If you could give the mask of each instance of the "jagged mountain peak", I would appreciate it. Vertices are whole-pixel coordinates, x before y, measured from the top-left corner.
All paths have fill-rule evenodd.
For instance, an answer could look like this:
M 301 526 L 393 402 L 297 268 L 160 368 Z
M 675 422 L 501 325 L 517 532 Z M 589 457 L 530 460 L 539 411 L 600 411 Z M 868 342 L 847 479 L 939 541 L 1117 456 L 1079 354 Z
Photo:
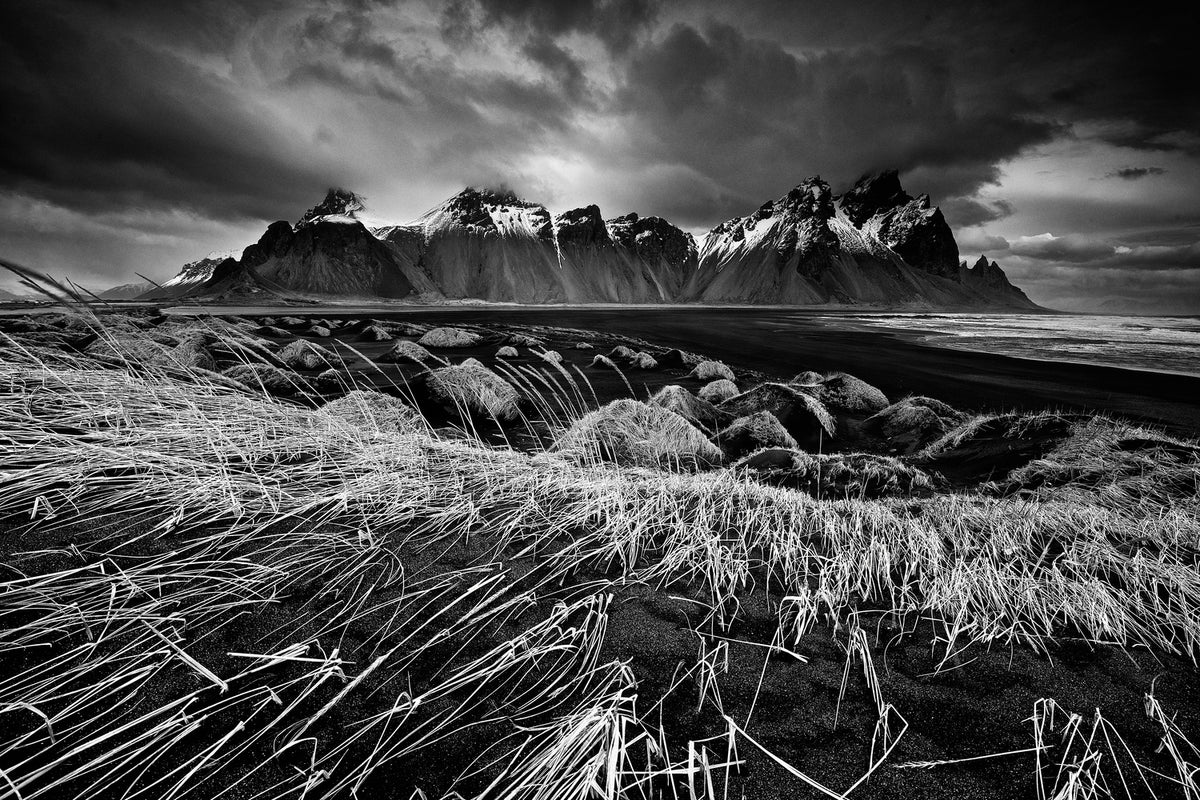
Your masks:
M 636 252 L 640 258 L 651 261 L 661 258 L 674 267 L 679 267 L 694 261 L 697 255 L 697 246 L 694 238 L 663 218 L 656 216 L 639 216 L 635 211 L 627 214 L 607 220 L 605 224 L 614 243 Z
M 339 187 L 329 188 L 323 201 L 305 212 L 297 224 L 297 228 L 321 218 L 338 217 L 356 219 L 360 213 L 366 210 L 365 198 L 355 192 Z
M 780 198 L 769 204 L 772 215 L 782 214 L 802 218 L 830 219 L 834 214 L 833 196 L 829 185 L 818 176 L 813 176 L 804 180 Z
M 894 169 L 862 178 L 836 202 L 827 183 L 817 176 L 806 179 L 778 199 L 763 203 L 757 210 L 714 227 L 705 238 L 696 271 L 682 295 L 687 300 L 789 303 L 855 303 L 951 305 L 993 304 L 1014 307 L 1030 307 L 1029 299 L 1010 285 L 999 267 L 990 263 L 978 270 L 959 266 L 957 243 L 940 210 L 923 194 L 914 198 L 905 192 Z
M 470 232 L 482 234 L 493 233 L 504 236 L 526 233 L 540 239 L 553 238 L 553 223 L 545 206 L 524 200 L 508 189 L 467 187 L 424 215 L 418 222 L 428 229 L 445 229 L 460 228 Z
M 840 199 L 840 206 L 850 220 L 856 227 L 861 228 L 866 221 L 877 214 L 909 203 L 913 198 L 906 193 L 900 183 L 898 170 L 891 169 L 876 173 L 862 176 Z
M 812 176 L 802 181 L 781 197 L 764 203 L 756 210 L 747 216 L 734 218 L 716 226 L 710 231 L 709 236 L 721 236 L 732 232 L 738 238 L 736 229 L 740 228 L 743 234 L 756 227 L 762 220 L 778 220 L 794 223 L 807 219 L 826 220 L 834 216 L 835 210 L 832 193 L 828 184 L 818 176 Z
M 597 205 L 593 204 L 587 206 L 566 211 L 556 216 L 554 222 L 557 237 L 560 247 L 569 245 L 586 246 L 602 245 L 611 241 L 606 224 Z
M 784 264 L 797 255 L 801 263 L 807 262 L 815 255 L 836 253 L 840 246 L 838 237 L 830 228 L 828 222 L 835 216 L 836 210 L 829 184 L 816 175 L 802 181 L 782 196 L 762 204 L 757 210 L 746 216 L 732 219 L 713 228 L 705 238 L 705 249 L 723 249 L 765 246 L 775 250 L 777 264 Z
M 888 247 L 908 263 L 932 274 L 948 277 L 957 276 L 959 267 L 958 248 L 952 232 L 939 208 L 933 204 L 928 194 L 909 195 L 901 185 L 898 170 L 890 169 L 859 178 L 851 189 L 838 199 L 838 206 L 849 226 L 862 233 L 862 238 L 853 230 L 842 230 L 843 238 L 861 238 L 865 242 L 875 241 Z
M 163 289 L 172 289 L 176 287 L 184 288 L 201 285 L 211 277 L 216 266 L 229 258 L 235 258 L 239 255 L 237 251 L 214 251 L 203 257 L 187 263 L 181 268 L 180 272 L 162 284 Z
M 515 191 L 507 187 L 481 187 L 467 186 L 447 202 L 471 203 L 476 202 L 487 205 L 519 207 L 523 208 L 540 207 L 540 205 L 526 200 L 517 195 Z
M 843 303 L 1030 306 L 1028 299 L 1008 282 L 999 266 L 984 259 L 972 266 L 960 265 L 953 234 L 928 195 L 908 196 L 894 170 L 862 178 L 840 199 L 818 175 L 806 178 L 779 197 L 711 229 L 698 249 L 696 237 L 660 217 L 630 213 L 606 219 L 595 204 L 555 214 L 505 188 L 464 188 L 410 224 L 375 227 L 363 221 L 363 198 L 345 189 L 334 189 L 295 226 L 276 222 L 239 259 L 190 265 L 165 288 L 174 295 L 235 297 L 263 292 L 353 296 L 474 298 L 510 302 L 666 302 Z

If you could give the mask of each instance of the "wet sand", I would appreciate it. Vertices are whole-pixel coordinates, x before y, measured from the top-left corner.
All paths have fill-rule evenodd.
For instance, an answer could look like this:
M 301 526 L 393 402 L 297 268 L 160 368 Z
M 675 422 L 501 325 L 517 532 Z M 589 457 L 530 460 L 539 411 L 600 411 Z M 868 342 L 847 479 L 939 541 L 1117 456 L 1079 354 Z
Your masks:
M 658 345 L 689 350 L 784 379 L 804 370 L 849 372 L 878 386 L 893 399 L 912 393 L 932 396 L 964 409 L 999 410 L 1052 408 L 1106 412 L 1162 426 L 1177 434 L 1200 436 L 1200 377 L 1071 363 L 1040 361 L 922 344 L 918 333 L 884 329 L 856 330 L 830 327 L 817 319 L 818 312 L 770 309 L 629 309 L 533 308 L 511 309 L 441 308 L 391 313 L 377 309 L 368 316 L 445 323 L 544 325 L 586 329 L 641 338 Z M 335 317 L 348 316 L 344 310 L 326 309 L 289 309 L 281 313 Z

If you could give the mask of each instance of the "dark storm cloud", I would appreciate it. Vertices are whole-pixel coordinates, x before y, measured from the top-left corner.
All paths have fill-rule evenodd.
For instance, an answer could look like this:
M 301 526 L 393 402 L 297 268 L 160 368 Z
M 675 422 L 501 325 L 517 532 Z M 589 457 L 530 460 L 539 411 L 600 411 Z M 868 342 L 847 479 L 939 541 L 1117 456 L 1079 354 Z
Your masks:
M 1108 141 L 1122 146 L 1154 151 L 1189 149 L 1190 145 L 1173 139 L 1171 134 L 1181 131 L 1194 132 L 1200 125 L 1200 89 L 1197 85 L 1192 44 L 1195 28 L 1195 10 L 1183 4 L 1163 5 L 1150 13 L 1130 14 L 1127 9 L 1105 4 L 1071 5 L 1045 4 L 1046 30 L 1066 30 L 1066 41 L 1056 42 L 1043 32 L 1039 41 L 1050 49 L 1045 58 L 1064 67 L 1055 79 L 1051 74 L 1049 99 L 1059 113 L 1078 118 L 1121 118 L 1133 122 L 1129 127 L 1103 135 Z
M 1200 241 L 1178 244 L 1140 244 L 1128 245 L 1109 242 L 1078 235 L 1054 236 L 1048 233 L 1037 236 L 1028 236 L 1009 242 L 1009 249 L 1012 254 L 1033 260 L 1085 264 L 1099 268 L 1113 268 L 1156 270 L 1200 270 Z
M 360 177 L 370 166 L 319 158 L 269 107 L 246 98 L 236 81 L 190 62 L 174 51 L 233 36 L 229 20 L 246 21 L 281 4 L 212 1 L 180 10 L 185 24 L 149 3 L 115 2 L 100 15 L 87 4 L 49 3 L 0 13 L 0 96 L 3 108 L 0 130 L 0 182 L 7 189 L 84 210 L 184 207 L 226 219 L 273 219 L 323 191 L 324 186 Z M 280 84 L 350 91 L 405 108 L 434 141 L 427 156 L 462 167 L 462 172 L 493 179 L 496 155 L 538 140 L 545 132 L 565 130 L 585 87 L 580 68 L 553 40 L 531 39 L 526 54 L 545 69 L 546 75 L 471 74 L 423 52 L 403 53 L 373 28 L 369 3 L 353 3 L 322 6 L 290 29 L 273 31 L 269 46 L 286 43 L 282 53 L 267 53 L 290 65 Z M 329 125 L 321 125 L 312 142 L 334 140 Z M 130 37 L 130 26 L 146 34 Z
M 1099 107 L 1079 81 L 1086 67 L 1109 79 L 1116 96 L 1127 97 L 1145 69 L 1116 70 L 1120 55 L 1062 44 L 1104 27 L 1096 13 L 1081 22 L 1059 9 L 1024 18 L 983 5 L 919 3 L 906 10 L 882 3 L 855 14 L 823 4 L 760 3 L 730 8 L 713 5 L 708 21 L 655 25 L 669 9 L 648 0 L 461 0 L 441 9 L 440 32 L 461 42 L 486 30 L 499 32 L 532 67 L 525 73 L 469 71 L 452 59 L 431 56 L 420 41 L 382 33 L 377 23 L 388 4 L 360 1 L 317 5 L 292 32 L 282 31 L 267 43 L 288 66 L 281 85 L 343 90 L 404 108 L 410 123 L 436 140 L 428 155 L 486 167 L 489 159 L 538 150 L 553 136 L 568 137 L 580 111 L 621 120 L 628 140 L 597 149 L 598 157 L 628 168 L 685 167 L 706 179 L 711 190 L 654 209 L 690 225 L 710 225 L 781 193 L 809 174 L 820 174 L 841 190 L 862 173 L 897 167 L 911 192 L 929 192 L 957 225 L 977 225 L 1005 217 L 1009 210 L 970 197 L 980 185 L 996 179 L 1001 161 L 1061 133 L 1064 121 L 1038 111 Z M 156 38 L 206 51 L 228 43 L 239 29 L 288 5 L 280 0 L 204 0 L 169 9 L 146 0 L 111 0 L 101 16 L 85 3 L 30 6 L 4 25 L 5 52 L 0 93 L 15 124 L 3 126 L 0 175 L 8 186 L 71 203 L 184 203 L 226 214 L 272 216 L 267 211 L 336 179 L 353 178 L 363 167 L 322 166 L 286 147 L 267 112 L 237 94 L 235 81 L 183 62 Z M 590 35 L 607 47 L 616 85 L 597 92 L 588 79 L 588 65 L 561 37 Z M 1130 104 L 1132 130 L 1168 134 L 1171 115 L 1148 101 Z M 103 17 L 138 36 L 119 36 L 93 24 Z M 1062 25 L 1052 35 L 1043 30 L 1047 14 Z M 1038 64 L 1054 67 L 1054 76 L 1039 73 Z M 691 19 L 709 16 L 693 7 Z
M 910 194 L 929 193 L 959 234 L 965 252 L 1004 252 L 1024 269 L 1053 265 L 1135 272 L 1193 270 L 1198 208 L 1188 197 L 1200 148 L 1200 81 L 1194 80 L 1186 10 L 1136 14 L 1093 4 L 924 0 L 836 4 L 815 0 L 666 3 L 649 0 L 197 0 L 170 4 L 145 0 L 42 0 L 0 5 L 0 210 L 5 247 L 38 213 L 89 231 L 62 251 L 73 264 L 89 252 L 104 253 L 115 275 L 121 246 L 199 247 L 218 228 L 233 238 L 311 205 L 328 184 L 343 184 L 392 199 L 393 211 L 420 213 L 463 184 L 508 182 L 532 199 L 589 203 L 663 216 L 700 229 L 751 210 L 815 173 L 843 192 L 861 174 L 895 167 Z M 1028 159 L 1046 159 L 1046 188 L 1054 184 L 1069 153 L 1108 148 L 1073 172 L 1096 190 L 1075 196 L 1037 186 Z M 1006 164 L 1027 167 L 1009 205 L 983 186 L 1006 179 Z M 1158 154 L 1114 153 L 1114 144 Z M 50 258 L 54 247 L 23 240 Z
M 517 134 L 526 135 L 534 131 L 565 128 L 576 107 L 554 82 L 496 72 L 481 74 L 463 71 L 452 61 L 402 56 L 387 43 L 359 36 L 359 24 L 340 25 L 331 20 L 309 20 L 305 25 L 306 38 L 317 45 L 309 52 L 301 52 L 283 82 L 288 85 L 335 88 L 404 105 L 409 113 L 421 113 L 420 127 L 461 135 L 470 132 L 479 146 L 501 147 L 512 142 Z
M 1127 180 L 1135 180 L 1147 177 L 1153 175 L 1162 175 L 1166 173 L 1165 169 L 1158 167 L 1125 167 L 1109 173 L 1105 177 L 1115 177 Z
M 951 51 L 953 70 L 960 79 L 961 101 L 1062 120 L 1116 120 L 1126 124 L 1110 126 L 1098 135 L 1112 143 L 1151 150 L 1198 149 L 1200 142 L 1195 136 L 1179 136 L 1200 130 L 1200 83 L 1194 76 L 1195 9 L 1185 3 L 1155 4 L 1153 8 L 1131 13 L 1129 6 L 1072 0 L 1050 3 L 1039 0 L 1015 0 L 1011 2 L 918 0 L 900 3 L 875 0 L 858 4 L 850 16 L 844 5 L 811 0 L 763 0 L 740 7 L 738 15 L 745 30 L 777 36 L 781 42 L 799 47 L 844 48 L 889 42 L 942 43 Z M 715 14 L 721 6 L 715 0 L 708 6 Z
M 443 35 L 455 42 L 469 41 L 480 29 L 498 26 L 522 28 L 545 37 L 576 33 L 594 36 L 615 52 L 624 52 L 656 18 L 659 4 L 653 0 L 455 0 L 444 9 L 441 23 Z
M 443 145 L 448 138 L 462 147 L 457 157 L 472 159 L 511 149 L 547 131 L 565 131 L 581 108 L 590 107 L 588 86 L 580 61 L 546 34 L 530 33 L 519 50 L 536 68 L 530 72 L 466 69 L 453 57 L 436 57 L 407 41 L 390 41 L 374 30 L 375 21 L 368 10 L 351 5 L 337 10 L 314 12 L 302 25 L 304 46 L 295 54 L 295 64 L 285 80 L 291 85 L 310 84 L 349 90 L 400 104 L 408 115 L 420 115 L 413 123 L 422 129 L 438 132 Z
M 397 54 L 391 45 L 375 34 L 363 8 L 352 7 L 325 14 L 314 14 L 306 19 L 302 27 L 302 35 L 305 40 L 322 44 L 333 44 L 337 48 L 333 51 L 343 58 L 375 65 L 385 69 L 396 69 L 400 66 Z
M 1011 203 L 1003 200 L 983 201 L 965 197 L 958 197 L 943 201 L 940 205 L 947 220 L 952 228 L 971 227 L 980 225 L 1009 217 L 1015 212 Z
M 888 44 L 796 55 L 770 40 L 749 38 L 732 25 L 711 21 L 702 27 L 682 23 L 633 51 L 620 104 L 636 133 L 643 157 L 652 160 L 677 159 L 736 191 L 744 203 L 757 203 L 782 193 L 808 175 L 818 173 L 842 190 L 861 174 L 892 167 L 908 173 L 925 168 L 925 185 L 907 187 L 944 196 L 968 194 L 997 175 L 996 164 L 1030 144 L 1046 141 L 1060 129 L 1052 122 L 1029 119 L 994 108 L 962 108 L 945 48 L 938 46 Z M 729 215 L 730 208 L 708 209 L 708 220 Z
M 587 83 L 582 64 L 567 50 L 560 46 L 550 37 L 544 34 L 535 34 L 530 36 L 521 48 L 524 55 L 542 67 L 558 81 L 569 98 L 582 103 L 587 92 Z
M 195 70 L 173 55 L 128 39 L 81 26 L 79 18 L 55 12 L 56 5 L 28 5 L 0 20 L 0 96 L 4 99 L 0 130 L 0 181 L 9 189 L 44 197 L 75 208 L 107 209 L 124 206 L 182 205 L 222 216 L 269 216 L 274 208 L 293 202 L 298 193 L 311 194 L 330 179 L 270 131 L 270 111 L 239 100 L 221 78 Z

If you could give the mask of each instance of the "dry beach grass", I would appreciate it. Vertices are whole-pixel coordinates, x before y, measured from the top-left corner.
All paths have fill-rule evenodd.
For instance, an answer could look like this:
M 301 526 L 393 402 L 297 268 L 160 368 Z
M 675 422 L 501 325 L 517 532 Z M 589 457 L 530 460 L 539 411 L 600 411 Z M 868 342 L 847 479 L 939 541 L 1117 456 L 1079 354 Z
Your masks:
M 126 342 L 151 340 L 139 327 L 116 335 L 82 308 L 83 325 L 113 346 L 105 357 L 3 337 L 0 365 L 0 512 L 4 520 L 0 593 L 0 797 L 446 797 L 866 797 L 877 796 L 1196 797 L 1196 659 L 1200 651 L 1200 451 L 1196 443 L 1101 417 L 975 417 L 956 422 L 907 461 L 810 456 L 792 464 L 817 491 L 788 488 L 721 460 L 704 434 L 667 409 L 627 399 L 601 404 L 582 369 L 565 363 L 436 366 L 432 395 L 458 423 L 451 430 L 421 411 L 431 398 L 400 382 L 381 395 L 351 390 L 328 405 L 303 376 L 254 359 L 255 345 L 222 346 L 249 333 L 217 323 L 196 323 L 206 342 L 255 375 L 268 365 L 292 383 L 292 399 Z M 934 469 L 959 447 L 1025 439 L 1044 433 L 1036 454 L 1013 469 L 957 486 Z M 876 496 L 851 480 L 869 470 L 934 477 Z M 520 448 L 483 433 L 498 425 L 531 433 Z

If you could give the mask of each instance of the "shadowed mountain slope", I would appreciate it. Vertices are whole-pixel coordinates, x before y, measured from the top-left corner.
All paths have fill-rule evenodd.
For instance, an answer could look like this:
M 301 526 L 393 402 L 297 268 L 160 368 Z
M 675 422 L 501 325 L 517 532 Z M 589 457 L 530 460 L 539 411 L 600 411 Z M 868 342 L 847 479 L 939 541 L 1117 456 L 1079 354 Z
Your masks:
M 143 296 L 147 299 L 184 298 L 232 300 L 277 293 L 369 298 L 460 299 L 524 303 L 650 303 L 851 304 L 1033 308 L 1032 302 L 1009 282 L 998 265 L 983 258 L 971 268 L 960 260 L 953 232 L 927 195 L 909 197 L 894 171 L 865 177 L 839 199 L 819 177 L 809 178 L 778 199 L 712 229 L 698 248 L 695 238 L 662 218 L 631 213 L 605 220 L 595 204 L 553 215 L 542 205 L 519 199 L 513 192 L 467 188 L 407 225 L 371 226 L 363 219 L 364 200 L 352 192 L 334 188 L 295 225 L 276 221 L 239 259 L 211 256 L 188 265 L 172 280 Z

